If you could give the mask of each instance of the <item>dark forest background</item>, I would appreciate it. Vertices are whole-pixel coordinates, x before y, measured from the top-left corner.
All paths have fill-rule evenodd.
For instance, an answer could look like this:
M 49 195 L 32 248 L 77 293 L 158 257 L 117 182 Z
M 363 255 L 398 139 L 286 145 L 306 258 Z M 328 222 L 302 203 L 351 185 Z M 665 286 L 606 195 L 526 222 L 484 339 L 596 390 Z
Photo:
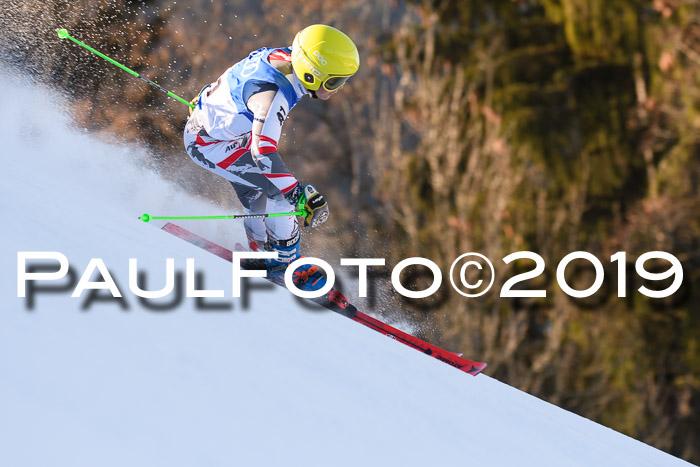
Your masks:
M 296 31 L 317 21 L 339 27 L 358 43 L 362 69 L 337 96 L 326 102 L 304 100 L 287 121 L 279 152 L 300 180 L 313 183 L 328 196 L 333 215 L 327 224 L 305 237 L 316 255 L 386 257 L 389 266 L 410 255 L 431 258 L 445 271 L 459 254 L 476 250 L 495 260 L 522 249 L 537 252 L 547 263 L 547 273 L 525 285 L 548 290 L 546 299 L 502 299 L 495 292 L 469 300 L 443 286 L 444 298 L 428 307 L 401 303 L 382 280 L 375 312 L 390 315 L 401 304 L 400 316 L 425 338 L 489 363 L 486 374 L 695 463 L 700 463 L 700 157 L 700 2 L 683 0 L 337 1 L 157 0 L 5 0 L 0 16 L 0 59 L 26 76 L 65 92 L 76 125 L 106 139 L 145 144 L 153 155 L 152 166 L 193 192 L 236 210 L 237 204 L 229 185 L 193 165 L 182 149 L 181 134 L 188 113 L 185 107 L 75 45 L 55 38 L 59 27 L 187 99 L 233 64 L 258 47 L 290 45 Z M 627 298 L 617 298 L 612 253 L 626 251 L 630 277 L 638 255 L 651 250 L 669 251 L 681 260 L 686 275 L 682 289 L 668 299 L 649 299 L 635 291 L 641 282 L 631 283 Z M 588 299 L 570 299 L 553 281 L 555 266 L 569 251 L 590 251 L 607 266 L 605 287 Z M 516 273 L 532 269 L 532 263 L 521 261 L 496 268 L 495 290 Z M 593 281 L 585 267 L 571 282 L 583 290 Z

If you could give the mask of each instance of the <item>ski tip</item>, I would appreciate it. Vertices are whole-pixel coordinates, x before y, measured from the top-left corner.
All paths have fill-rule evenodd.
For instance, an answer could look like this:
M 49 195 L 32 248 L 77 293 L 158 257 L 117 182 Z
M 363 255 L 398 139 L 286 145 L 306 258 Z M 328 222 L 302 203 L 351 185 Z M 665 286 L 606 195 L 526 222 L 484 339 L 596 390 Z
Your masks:
M 148 223 L 151 219 L 151 217 L 148 213 L 144 213 L 143 215 L 138 218 L 144 222 Z
M 65 29 L 57 29 L 56 31 L 58 35 L 59 38 L 64 39 L 68 37 L 69 35 L 68 31 Z

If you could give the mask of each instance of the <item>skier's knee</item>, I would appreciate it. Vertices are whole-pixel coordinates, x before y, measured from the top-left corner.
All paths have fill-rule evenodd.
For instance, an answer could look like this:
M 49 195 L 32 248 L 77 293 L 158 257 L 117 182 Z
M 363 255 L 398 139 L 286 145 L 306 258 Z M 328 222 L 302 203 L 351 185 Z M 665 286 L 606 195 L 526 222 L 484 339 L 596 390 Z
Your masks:
M 256 200 L 260 199 L 263 194 L 259 188 L 246 186 L 236 183 L 231 182 L 242 205 L 246 209 L 250 210 L 254 205 Z

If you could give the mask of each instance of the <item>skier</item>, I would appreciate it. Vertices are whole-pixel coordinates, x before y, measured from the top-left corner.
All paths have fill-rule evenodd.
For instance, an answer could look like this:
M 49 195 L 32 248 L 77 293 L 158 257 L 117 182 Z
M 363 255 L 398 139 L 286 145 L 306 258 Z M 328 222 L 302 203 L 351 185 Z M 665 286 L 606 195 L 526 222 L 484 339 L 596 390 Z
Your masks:
M 283 123 L 294 106 L 305 94 L 325 101 L 334 95 L 359 68 L 359 54 L 353 41 L 341 31 L 326 25 L 312 25 L 298 32 L 291 47 L 258 49 L 225 71 L 217 81 L 204 87 L 197 98 L 192 101 L 196 106 L 189 118 L 184 131 L 184 143 L 189 156 L 201 166 L 227 179 L 232 185 L 246 213 L 291 212 L 302 206 L 308 213 L 304 220 L 305 227 L 315 227 L 328 220 L 329 210 L 325 198 L 311 185 L 302 186 L 286 167 L 277 150 Z M 288 264 L 300 257 L 300 232 L 296 216 L 246 219 L 244 223 L 251 251 L 270 250 L 278 252 L 278 260 L 266 260 L 268 276 L 282 278 Z M 326 279 L 316 267 L 305 265 L 294 272 L 294 284 L 321 287 Z

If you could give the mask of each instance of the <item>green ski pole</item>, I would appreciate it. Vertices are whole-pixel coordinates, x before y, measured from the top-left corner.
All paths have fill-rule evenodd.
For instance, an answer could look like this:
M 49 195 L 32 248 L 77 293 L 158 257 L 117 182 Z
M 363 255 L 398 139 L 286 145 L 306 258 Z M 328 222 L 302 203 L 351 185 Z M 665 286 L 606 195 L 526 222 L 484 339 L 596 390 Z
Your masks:
M 205 219 L 235 219 L 258 218 L 280 217 L 291 216 L 296 216 L 307 217 L 310 213 L 305 207 L 306 199 L 303 195 L 298 201 L 296 206 L 297 210 L 292 212 L 274 213 L 244 214 L 209 216 L 152 216 L 146 212 L 138 218 L 146 223 L 152 220 L 171 220 L 194 219 L 200 220 Z
M 163 92 L 169 96 L 187 105 L 192 108 L 195 108 L 195 105 L 179 96 L 169 91 L 158 84 L 142 76 L 136 72 L 123 65 L 98 51 L 71 36 L 66 29 L 58 29 L 57 32 L 59 38 L 63 39 L 67 38 L 84 48 L 104 59 L 116 66 L 145 82 L 157 89 Z
M 205 219 L 235 219 L 258 218 L 297 216 L 306 217 L 309 213 L 305 210 L 299 210 L 299 211 L 280 213 L 243 214 L 237 215 L 202 216 L 152 216 L 145 212 L 139 219 L 145 222 L 149 222 L 151 220 L 171 220 L 194 219 L 200 220 Z

